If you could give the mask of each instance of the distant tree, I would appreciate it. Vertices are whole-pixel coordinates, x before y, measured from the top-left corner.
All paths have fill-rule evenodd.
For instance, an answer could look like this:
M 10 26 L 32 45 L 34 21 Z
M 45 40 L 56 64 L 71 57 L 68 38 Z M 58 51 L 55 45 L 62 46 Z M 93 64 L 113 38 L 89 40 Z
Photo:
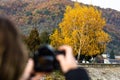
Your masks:
M 32 12 L 31 11 L 27 11 L 26 14 L 26 16 L 28 16 L 32 15 Z
M 41 44 L 49 44 L 50 40 L 49 39 L 49 33 L 45 31 L 44 31 L 40 34 L 40 38 Z
M 46 9 L 44 11 L 44 15 L 49 15 L 50 13 L 50 11 Z
M 115 59 L 115 54 L 113 49 L 110 53 L 110 59 Z
M 30 49 L 31 52 L 34 52 L 39 48 L 40 44 L 40 39 L 38 30 L 35 28 L 32 30 L 31 31 L 26 41 L 27 44 L 29 49 Z
M 36 11 L 35 9 L 35 13 L 40 14 L 42 14 L 42 11 L 37 9 Z

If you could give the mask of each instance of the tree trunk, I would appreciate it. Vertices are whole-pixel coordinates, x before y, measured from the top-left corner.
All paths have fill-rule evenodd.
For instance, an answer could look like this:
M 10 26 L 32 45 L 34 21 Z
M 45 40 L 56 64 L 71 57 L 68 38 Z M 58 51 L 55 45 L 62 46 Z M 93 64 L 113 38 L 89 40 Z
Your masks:
M 79 49 L 79 50 L 77 58 L 78 63 L 80 59 L 80 57 L 81 49 Z

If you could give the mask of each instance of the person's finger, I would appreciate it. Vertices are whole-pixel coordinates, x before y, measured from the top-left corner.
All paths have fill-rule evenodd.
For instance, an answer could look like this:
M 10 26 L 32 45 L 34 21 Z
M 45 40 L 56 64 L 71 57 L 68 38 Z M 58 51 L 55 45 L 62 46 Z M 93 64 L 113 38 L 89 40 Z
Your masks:
M 27 74 L 32 72 L 34 65 L 34 63 L 32 59 L 29 59 L 27 65 L 25 69 L 25 73 Z
M 56 57 L 59 62 L 62 63 L 65 61 L 65 56 L 63 55 L 57 55 Z
M 42 72 L 39 72 L 35 74 L 36 75 L 29 80 L 44 80 L 45 76 L 49 73 L 44 72 L 46 73 Z
M 21 79 L 21 80 L 25 79 L 23 80 L 27 80 L 30 76 L 33 70 L 34 64 L 34 63 L 32 59 L 29 59 L 25 69 Z
M 61 46 L 60 45 L 59 50 L 64 50 L 66 54 L 64 55 L 68 58 L 72 58 L 73 56 L 72 52 L 73 54 L 72 49 L 73 48 L 67 45 L 62 45 L 64 46 Z

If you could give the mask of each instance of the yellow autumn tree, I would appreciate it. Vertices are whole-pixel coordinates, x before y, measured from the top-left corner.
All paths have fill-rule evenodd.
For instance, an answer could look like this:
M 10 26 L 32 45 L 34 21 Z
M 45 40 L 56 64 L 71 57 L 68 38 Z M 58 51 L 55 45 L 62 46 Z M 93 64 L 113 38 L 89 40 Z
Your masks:
M 59 46 L 65 44 L 72 46 L 74 51 L 74 55 L 77 55 L 78 53 L 78 59 L 79 59 L 81 54 L 84 55 L 88 56 L 92 56 L 100 54 L 104 52 L 106 48 L 107 43 L 110 41 L 110 37 L 103 29 L 106 23 L 104 19 L 102 16 L 101 12 L 92 6 L 87 6 L 81 5 L 77 3 L 75 3 L 74 6 L 75 7 L 67 6 L 64 14 L 64 18 L 63 18 L 61 23 L 59 24 L 59 28 L 55 30 L 53 34 L 50 37 L 51 41 L 51 45 L 52 45 L 57 48 Z

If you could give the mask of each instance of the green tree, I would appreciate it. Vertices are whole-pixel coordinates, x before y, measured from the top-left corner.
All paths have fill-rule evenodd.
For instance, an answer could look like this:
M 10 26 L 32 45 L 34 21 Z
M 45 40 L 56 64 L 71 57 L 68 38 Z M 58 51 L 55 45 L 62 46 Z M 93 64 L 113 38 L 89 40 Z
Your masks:
M 110 53 L 110 59 L 115 59 L 115 54 L 113 49 Z
M 43 31 L 40 35 L 40 40 L 42 44 L 49 44 L 50 40 L 49 39 L 49 33 L 45 31 Z
M 38 30 L 35 28 L 32 30 L 31 31 L 26 41 L 27 44 L 29 49 L 30 49 L 31 52 L 34 52 L 39 48 L 40 44 L 40 39 Z
M 32 14 L 32 12 L 31 11 L 27 11 L 26 14 L 26 16 L 31 16 Z

